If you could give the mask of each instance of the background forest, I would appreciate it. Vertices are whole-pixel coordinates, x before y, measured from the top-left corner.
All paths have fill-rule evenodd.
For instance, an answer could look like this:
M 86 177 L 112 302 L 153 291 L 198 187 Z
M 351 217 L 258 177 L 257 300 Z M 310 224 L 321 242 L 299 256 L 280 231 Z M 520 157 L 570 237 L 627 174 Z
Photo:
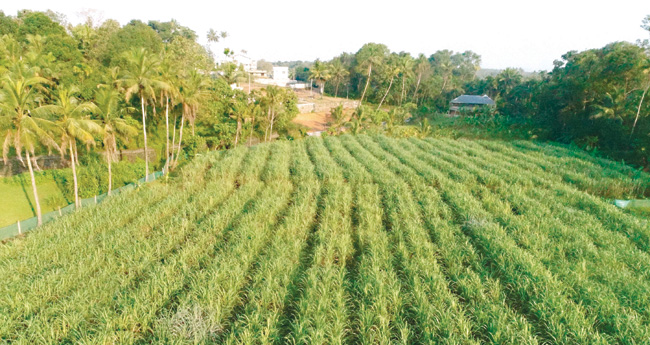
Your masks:
M 56 152 L 69 161 L 71 176 L 68 182 L 75 204 L 79 206 L 80 192 L 77 170 L 82 166 L 86 176 L 89 171 L 97 171 L 97 161 L 104 161 L 108 174 L 100 189 L 82 184 L 81 197 L 112 191 L 112 165 L 117 162 L 117 151 L 124 148 L 144 149 L 144 176 L 156 169 L 172 169 L 182 160 L 208 148 L 225 148 L 236 145 L 245 138 L 250 141 L 269 140 L 277 133 L 285 136 L 291 127 L 290 120 L 297 112 L 295 94 L 275 86 L 256 91 L 250 95 L 229 86 L 240 77 L 240 68 L 231 63 L 221 65 L 218 72 L 211 52 L 197 43 L 197 33 L 173 21 L 144 23 L 134 20 L 123 26 L 111 19 L 97 24 L 90 17 L 85 23 L 74 26 L 65 23 L 65 19 L 57 13 L 22 11 L 15 17 L 7 16 L 0 12 L 0 133 L 2 137 L 4 162 L 16 157 L 29 169 L 36 213 L 40 220 L 40 207 L 34 170 L 40 170 L 35 156 Z M 212 42 L 225 38 L 228 34 L 210 31 L 209 35 Z M 118 171 L 124 171 L 123 166 L 117 165 Z M 130 180 L 118 175 L 120 181 Z M 233 54 L 226 49 L 225 54 Z
M 364 102 L 401 106 L 410 103 L 415 116 L 435 121 L 433 114 L 445 114 L 452 99 L 462 94 L 488 95 L 497 102 L 494 111 L 480 113 L 465 120 L 470 124 L 491 129 L 521 127 L 528 129 L 530 139 L 543 139 L 575 144 L 589 151 L 598 152 L 638 167 L 648 168 L 650 143 L 650 105 L 647 95 L 650 84 L 650 46 L 646 40 L 634 43 L 616 41 L 604 47 L 580 52 L 570 51 L 554 62 L 554 68 L 550 71 L 528 73 L 512 68 L 492 73 L 482 73 L 480 56 L 473 51 L 455 52 L 443 49 L 428 56 L 421 54 L 415 57 L 405 52 L 392 52 L 383 44 L 368 43 L 355 53 L 344 53 L 326 62 L 283 62 L 279 64 L 292 67 L 295 78 L 302 80 L 313 80 L 329 94 L 352 98 L 363 98 Z M 650 15 L 642 22 L 642 27 L 650 33 Z
M 40 170 L 34 157 L 55 151 L 70 162 L 71 176 L 66 179 L 67 196 L 78 204 L 80 199 L 77 166 L 90 167 L 82 175 L 106 165 L 108 181 L 94 181 L 92 190 L 82 190 L 82 197 L 112 190 L 112 168 L 120 149 L 144 149 L 144 171 L 146 175 L 155 169 L 173 169 L 179 162 L 203 150 L 229 148 L 245 143 L 251 144 L 276 138 L 291 139 L 305 135 L 305 131 L 291 121 L 298 112 L 296 95 L 292 90 L 273 86 L 255 89 L 250 94 L 230 86 L 247 78 L 243 68 L 232 62 L 216 64 L 212 51 L 197 42 L 197 33 L 173 20 L 168 22 L 134 20 L 122 26 L 115 20 L 96 22 L 90 17 L 83 24 L 69 25 L 63 16 L 54 12 L 21 11 L 14 17 L 0 12 L 0 128 L 4 161 L 16 157 L 29 168 L 36 209 L 40 209 L 33 170 Z M 366 43 L 355 53 L 343 53 L 328 61 L 275 63 L 291 67 L 292 78 L 311 81 L 319 91 L 336 97 L 360 99 L 362 105 L 349 116 L 340 108 L 332 109 L 333 125 L 330 134 L 342 133 L 383 132 L 393 136 L 430 135 L 433 127 L 442 125 L 450 100 L 462 94 L 487 94 L 497 102 L 495 108 L 465 115 L 461 121 L 492 135 L 515 128 L 529 139 L 553 140 L 574 145 L 645 169 L 649 167 L 650 130 L 648 92 L 650 85 L 650 45 L 646 39 L 635 43 L 615 42 L 601 48 L 563 54 L 550 72 L 528 73 L 511 68 L 493 73 L 480 73 L 481 58 L 476 52 L 440 50 L 430 55 L 391 52 L 384 44 Z M 228 36 L 210 29 L 208 42 L 218 42 Z M 650 32 L 650 15 L 641 26 Z M 271 69 L 269 62 L 260 61 L 259 68 Z M 226 47 L 222 53 L 229 58 L 235 53 Z

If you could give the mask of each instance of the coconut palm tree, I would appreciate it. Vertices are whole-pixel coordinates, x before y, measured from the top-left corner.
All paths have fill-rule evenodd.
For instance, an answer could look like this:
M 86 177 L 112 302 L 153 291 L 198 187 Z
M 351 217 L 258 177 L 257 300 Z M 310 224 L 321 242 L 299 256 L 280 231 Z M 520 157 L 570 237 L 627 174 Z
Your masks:
M 136 49 L 135 48 L 125 53 L 125 57 L 127 62 L 125 71 L 119 83 L 123 85 L 126 91 L 124 96 L 128 102 L 134 95 L 139 98 L 141 107 L 144 140 L 145 160 L 145 167 L 146 179 L 148 182 L 149 168 L 149 159 L 147 141 L 146 119 L 147 115 L 146 111 L 148 103 L 155 107 L 155 102 L 157 90 L 164 89 L 170 87 L 159 76 L 158 69 L 160 62 L 158 58 L 144 48 Z
M 523 76 L 519 70 L 512 68 L 507 68 L 500 72 L 496 77 L 497 86 L 499 90 L 502 94 L 506 94 L 512 91 L 514 87 L 522 83 Z
M 15 66 L 18 70 L 31 73 L 7 73 L 1 78 L 0 99 L 0 125 L 4 131 L 3 154 L 3 161 L 7 164 L 10 148 L 14 148 L 17 156 L 24 165 L 22 155 L 25 151 L 27 164 L 29 170 L 38 221 L 38 225 L 42 225 L 42 216 L 32 163 L 32 157 L 37 146 L 42 145 L 62 151 L 53 134 L 57 126 L 49 120 L 37 117 L 30 112 L 36 108 L 41 97 L 38 90 L 43 84 L 49 84 L 48 80 L 39 76 L 31 69 L 18 62 L 22 66 Z
M 95 121 L 90 119 L 89 115 L 96 107 L 93 103 L 85 102 L 81 102 L 74 96 L 76 92 L 76 88 L 68 88 L 64 86 L 59 86 L 56 91 L 54 104 L 46 105 L 40 107 L 32 111 L 33 114 L 40 117 L 53 116 L 57 117 L 56 123 L 60 129 L 61 143 L 61 147 L 62 151 L 69 150 L 70 162 L 73 174 L 75 205 L 77 208 L 81 206 L 78 191 L 78 185 L 76 165 L 76 144 L 78 140 L 87 146 L 95 146 L 95 136 L 102 132 L 101 126 Z
M 359 105 L 356 109 L 351 118 L 349 122 L 348 122 L 353 134 L 359 134 L 362 129 L 364 128 L 367 121 L 367 116 L 368 110 L 363 105 Z
M 432 131 L 432 128 L 427 118 L 425 118 L 420 121 L 420 123 L 418 127 L 418 135 L 420 138 L 424 138 L 430 135 Z
M 390 81 L 388 87 L 377 108 L 378 111 L 389 93 L 391 88 L 393 84 L 394 79 L 400 75 L 401 69 L 398 63 L 394 57 L 392 57 L 388 62 L 385 67 L 387 77 L 389 77 Z
M 230 117 L 236 120 L 237 124 L 235 140 L 234 144 L 235 148 L 238 144 L 241 136 L 242 128 L 242 124 L 245 118 L 250 118 L 253 108 L 249 103 L 248 98 L 246 94 L 242 92 L 236 92 L 234 96 L 230 99 L 229 104 L 229 109 Z
M 262 117 L 263 113 L 262 104 L 258 101 L 253 100 L 261 100 L 262 96 L 261 91 L 257 90 L 253 90 L 250 95 L 250 99 L 254 101 L 250 105 L 250 113 L 248 113 L 248 117 L 251 121 L 250 125 L 249 138 L 249 146 L 253 145 L 252 144 L 252 140 L 253 134 L 255 130 L 255 122 L 256 118 Z
M 400 70 L 400 74 L 402 79 L 402 87 L 400 95 L 399 105 L 401 106 L 406 96 L 406 80 L 413 76 L 414 61 L 410 54 L 406 54 L 400 53 L 398 60 L 398 65 Z
M 180 155 L 181 146 L 183 135 L 184 122 L 187 119 L 190 123 L 192 127 L 192 135 L 195 136 L 195 121 L 199 106 L 202 102 L 207 93 L 207 89 L 209 85 L 209 81 L 201 74 L 195 70 L 191 70 L 189 74 L 179 82 L 180 87 L 178 96 L 182 109 L 181 124 L 179 138 L 179 144 L 175 164 L 177 163 Z
M 166 83 L 168 87 L 162 88 L 159 90 L 160 94 L 160 103 L 164 100 L 165 112 L 166 138 L 166 154 L 165 173 L 168 170 L 170 161 L 170 153 L 169 120 L 170 101 L 173 109 L 178 95 L 177 81 L 176 79 L 177 73 L 174 69 L 172 64 L 168 57 L 164 55 L 160 68 L 160 78 Z
M 112 162 L 114 161 L 117 150 L 117 140 L 120 139 L 127 142 L 131 137 L 137 136 L 137 128 L 131 124 L 121 116 L 136 109 L 121 106 L 119 100 L 121 96 L 118 91 L 110 87 L 103 87 L 98 89 L 95 95 L 96 108 L 93 112 L 98 116 L 103 130 L 102 136 L 108 168 L 108 193 L 110 196 L 112 189 Z
M 418 103 L 418 93 L 421 83 L 422 79 L 427 79 L 430 75 L 432 71 L 430 63 L 426 57 L 421 53 L 416 60 L 415 65 L 415 75 L 417 75 L 417 79 L 415 88 L 413 94 L 413 99 L 416 104 Z
M 330 73 L 327 64 L 322 63 L 318 58 L 314 63 L 311 69 L 309 78 L 318 81 L 320 90 L 321 98 L 323 97 L 324 92 L 324 88 L 326 81 L 330 79 Z
M 341 104 L 336 107 L 332 108 L 331 107 L 330 113 L 333 119 L 331 128 L 334 132 L 335 133 L 339 133 L 341 130 L 341 128 L 345 122 L 345 116 L 344 109 L 342 104 Z
M 343 65 L 339 60 L 335 60 L 330 66 L 330 71 L 331 79 L 336 82 L 335 93 L 335 97 L 338 97 L 338 91 L 340 83 L 349 75 L 349 71 Z
M 271 139 L 273 132 L 273 127 L 278 115 L 281 111 L 284 102 L 286 97 L 284 90 L 276 86 L 267 86 L 265 90 L 265 95 L 261 98 L 262 107 L 266 109 L 267 115 L 267 126 L 265 132 L 265 141 L 269 141 Z
M 633 123 L 632 129 L 630 133 L 630 139 L 634 133 L 635 128 L 638 122 L 644 100 L 647 94 L 650 89 L 650 68 L 647 68 L 642 71 L 646 80 L 645 84 L 642 88 L 642 95 L 639 102 L 634 122 Z M 650 23 L 650 15 L 645 20 L 646 23 Z
M 356 53 L 356 58 L 359 63 L 357 68 L 360 73 L 367 71 L 366 82 L 360 101 L 362 104 L 368 87 L 370 83 L 373 67 L 381 64 L 388 54 L 388 49 L 384 44 L 367 43 Z

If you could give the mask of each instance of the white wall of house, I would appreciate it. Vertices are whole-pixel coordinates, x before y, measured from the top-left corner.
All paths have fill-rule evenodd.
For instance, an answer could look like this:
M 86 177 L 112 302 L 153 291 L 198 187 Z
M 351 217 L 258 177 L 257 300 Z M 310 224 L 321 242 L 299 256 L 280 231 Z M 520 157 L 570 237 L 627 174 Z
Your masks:
M 244 70 L 245 72 L 249 72 L 257 69 L 257 60 L 248 57 L 244 55 L 238 54 L 237 54 L 233 56 L 233 61 L 238 65 L 243 65 Z
M 288 81 L 289 79 L 289 68 L 287 67 L 278 67 L 274 66 L 273 69 L 273 79 L 276 81 Z

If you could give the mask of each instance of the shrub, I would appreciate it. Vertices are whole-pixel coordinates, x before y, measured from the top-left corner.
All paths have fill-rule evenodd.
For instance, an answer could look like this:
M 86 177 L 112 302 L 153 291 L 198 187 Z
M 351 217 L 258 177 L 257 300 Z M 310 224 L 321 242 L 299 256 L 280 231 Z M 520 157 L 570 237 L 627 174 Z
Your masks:
M 199 153 L 207 151 L 206 141 L 203 137 L 199 136 L 193 136 L 183 140 L 183 146 L 184 144 L 183 150 L 189 159 L 193 158 Z

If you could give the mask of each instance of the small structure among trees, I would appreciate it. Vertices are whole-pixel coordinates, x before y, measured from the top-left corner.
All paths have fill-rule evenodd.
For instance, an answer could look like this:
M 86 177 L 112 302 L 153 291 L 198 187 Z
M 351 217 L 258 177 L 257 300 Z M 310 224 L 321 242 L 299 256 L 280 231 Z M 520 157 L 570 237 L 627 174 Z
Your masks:
M 463 113 L 471 112 L 485 107 L 494 107 L 495 103 L 489 96 L 485 95 L 482 96 L 478 95 L 462 95 L 457 97 L 450 102 L 449 115 L 453 116 L 457 116 Z

